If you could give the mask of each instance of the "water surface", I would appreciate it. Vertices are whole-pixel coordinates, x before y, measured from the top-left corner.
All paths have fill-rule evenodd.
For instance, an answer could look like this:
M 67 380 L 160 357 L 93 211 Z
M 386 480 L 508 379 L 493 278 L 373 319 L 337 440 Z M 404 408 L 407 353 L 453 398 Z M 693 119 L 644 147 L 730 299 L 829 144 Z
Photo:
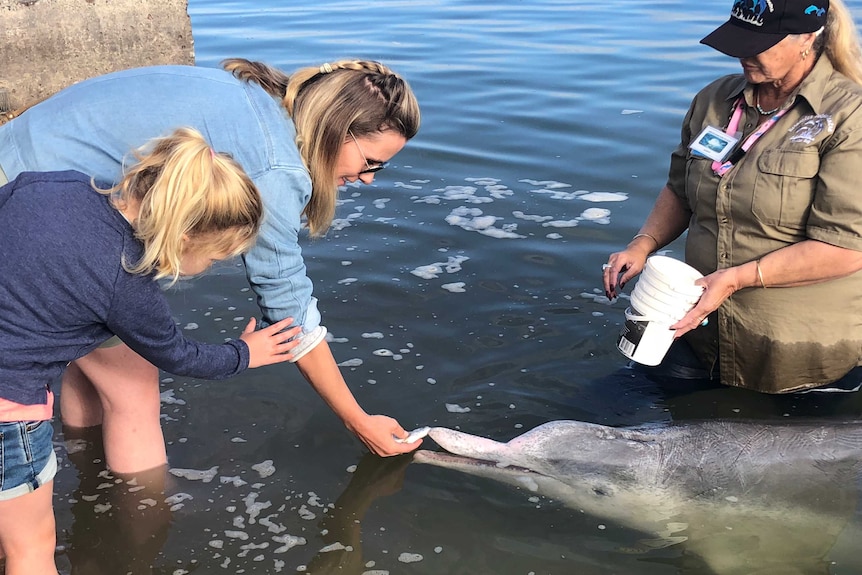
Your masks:
M 738 71 L 738 64 L 697 42 L 727 17 L 730 1 L 631 1 L 406 1 L 224 2 L 191 0 L 190 9 L 198 65 L 215 66 L 227 56 L 262 60 L 287 70 L 352 56 L 383 61 L 407 77 L 422 103 L 423 129 L 371 186 L 346 186 L 334 227 L 325 239 L 305 243 L 304 251 L 335 354 L 354 393 L 366 410 L 395 416 L 405 428 L 441 424 L 504 441 L 550 419 L 576 419 L 614 426 L 704 417 L 858 416 L 858 397 L 778 399 L 726 389 L 674 397 L 628 371 L 615 345 L 627 300 L 609 303 L 601 297 L 601 263 L 636 233 L 666 177 L 669 153 L 678 140 L 680 123 L 694 92 L 715 77 Z M 105 473 L 97 448 L 85 443 L 73 461 L 64 455 L 56 502 L 63 568 L 71 573 L 191 573 L 496 574 L 702 574 L 710 571 L 684 543 L 661 549 L 642 545 L 643 534 L 531 493 L 445 470 L 365 456 L 366 452 L 291 366 L 272 366 L 220 383 L 163 376 L 163 415 L 171 468 L 167 501 Z M 241 269 L 234 261 L 170 293 L 177 320 L 193 336 L 213 342 L 236 336 L 256 310 Z M 788 559 L 803 573 L 860 573 L 862 563 L 849 549 L 858 512 L 850 503 L 834 534 L 828 533 L 819 556 Z M 753 532 L 747 540 L 729 540 L 721 551 L 762 557 Z M 682 258 L 681 245 L 673 244 L 667 254 Z

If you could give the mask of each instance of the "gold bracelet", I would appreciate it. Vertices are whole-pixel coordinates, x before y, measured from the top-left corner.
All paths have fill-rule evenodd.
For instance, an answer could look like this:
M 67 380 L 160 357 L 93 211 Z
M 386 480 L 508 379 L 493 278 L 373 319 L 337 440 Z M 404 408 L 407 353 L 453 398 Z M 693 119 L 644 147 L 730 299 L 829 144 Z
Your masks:
M 657 249 L 661 246 L 660 245 L 658 241 L 653 235 L 646 233 L 638 233 L 633 237 L 631 241 L 633 241 L 640 237 L 646 237 L 652 239 L 653 241 L 656 245 L 656 249 Z
M 765 289 L 767 288 L 764 281 L 762 271 L 760 265 L 760 259 L 756 260 L 756 270 L 758 279 L 762 288 Z

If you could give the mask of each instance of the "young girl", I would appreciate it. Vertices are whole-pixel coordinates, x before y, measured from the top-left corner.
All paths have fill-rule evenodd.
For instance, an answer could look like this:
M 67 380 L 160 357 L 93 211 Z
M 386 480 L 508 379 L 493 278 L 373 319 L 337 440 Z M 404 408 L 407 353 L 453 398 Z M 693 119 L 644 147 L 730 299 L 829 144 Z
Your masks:
M 57 382 L 66 366 L 116 336 L 125 344 L 160 368 L 175 374 L 210 379 L 231 377 L 247 368 L 289 360 L 299 328 L 289 329 L 291 318 L 255 332 L 252 318 L 239 339 L 218 345 L 203 344 L 185 338 L 174 321 L 156 279 L 176 282 L 181 276 L 201 273 L 215 261 L 244 253 L 255 241 L 264 212 L 259 192 L 240 166 L 228 156 L 214 152 L 197 131 L 181 128 L 135 154 L 138 162 L 113 189 L 100 190 L 81 172 L 26 172 L 0 189 L 0 441 L 0 550 L 6 557 L 6 575 L 57 573 L 53 558 L 56 538 L 52 502 L 52 486 L 57 464 L 52 445 L 53 382 Z

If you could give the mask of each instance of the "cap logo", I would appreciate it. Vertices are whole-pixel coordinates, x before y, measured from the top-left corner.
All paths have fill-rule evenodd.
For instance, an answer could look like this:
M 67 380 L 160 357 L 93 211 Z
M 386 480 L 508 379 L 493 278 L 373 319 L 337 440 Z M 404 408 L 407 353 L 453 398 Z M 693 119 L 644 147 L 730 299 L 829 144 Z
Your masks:
M 812 5 L 805 9 L 805 14 L 809 15 L 813 14 L 819 18 L 823 16 L 826 12 L 827 9 L 816 6 L 812 4 Z
M 763 16 L 767 9 L 770 13 L 774 12 L 774 7 L 771 0 L 735 0 L 732 9 L 731 16 L 750 24 L 757 26 L 763 26 Z

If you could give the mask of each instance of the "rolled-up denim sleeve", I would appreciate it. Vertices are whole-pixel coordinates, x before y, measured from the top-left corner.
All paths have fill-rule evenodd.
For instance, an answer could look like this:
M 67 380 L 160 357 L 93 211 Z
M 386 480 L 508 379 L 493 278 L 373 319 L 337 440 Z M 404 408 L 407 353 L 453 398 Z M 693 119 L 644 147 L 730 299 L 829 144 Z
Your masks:
M 265 213 L 259 236 L 254 246 L 244 257 L 246 273 L 262 314 L 262 324 L 268 325 L 289 317 L 294 318 L 295 324 L 303 326 L 303 334 L 315 329 L 321 321 L 316 298 L 312 296 L 313 286 L 307 274 L 298 239 L 301 231 L 301 214 L 310 196 L 311 184 L 308 174 L 300 168 L 275 168 L 254 179 L 263 198 Z

